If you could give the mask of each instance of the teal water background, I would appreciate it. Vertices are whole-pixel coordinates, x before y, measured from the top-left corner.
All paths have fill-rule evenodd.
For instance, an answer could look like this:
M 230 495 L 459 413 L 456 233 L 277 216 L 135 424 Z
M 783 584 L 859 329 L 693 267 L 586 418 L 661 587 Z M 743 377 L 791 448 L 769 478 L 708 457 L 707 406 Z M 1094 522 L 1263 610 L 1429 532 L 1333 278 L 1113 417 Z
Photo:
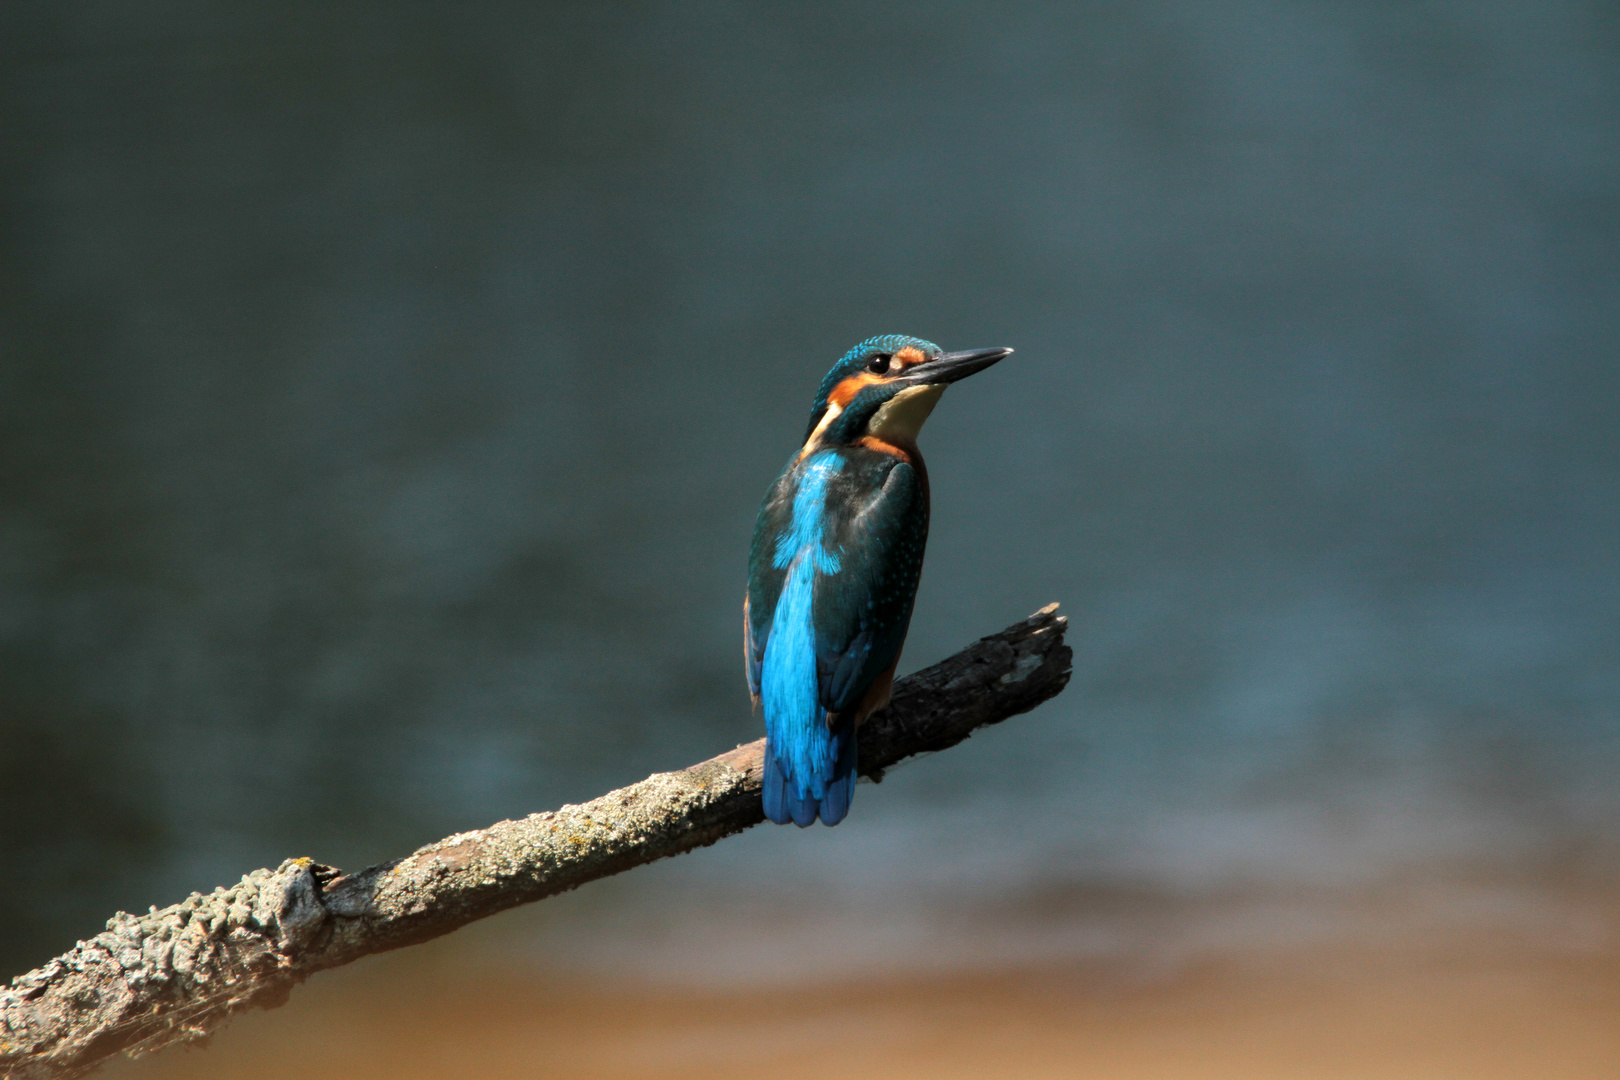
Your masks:
M 903 669 L 925 664 L 1053 599 L 1065 603 L 1077 656 L 1071 688 L 1039 712 L 861 789 L 838 830 L 759 830 L 702 854 L 594 887 L 512 932 L 578 964 L 675 965 L 689 942 L 760 927 L 729 969 L 786 971 L 855 963 L 878 936 L 901 965 L 971 938 L 970 959 L 1085 947 L 1089 898 L 1352 892 L 1412 874 L 1616 876 L 1620 741 L 1620 15 L 1600 3 L 1155 3 L 1055 5 L 429 4 L 8 4 L 0 14 L 0 852 L 14 885 L 0 892 L 0 957 L 19 971 L 96 932 L 113 909 L 145 910 L 295 854 L 353 868 L 452 832 L 591 796 L 754 738 L 737 641 L 746 546 L 760 494 L 795 446 L 820 375 L 855 340 L 890 331 L 1017 355 L 947 394 L 922 439 L 934 480 L 933 539 Z

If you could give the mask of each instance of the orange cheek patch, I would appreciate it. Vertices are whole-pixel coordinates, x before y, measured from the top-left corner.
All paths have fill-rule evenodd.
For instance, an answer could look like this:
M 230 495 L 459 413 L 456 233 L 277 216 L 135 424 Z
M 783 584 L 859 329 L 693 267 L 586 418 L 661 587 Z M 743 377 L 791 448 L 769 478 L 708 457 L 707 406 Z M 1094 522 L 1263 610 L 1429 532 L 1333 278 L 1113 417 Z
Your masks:
M 846 378 L 836 385 L 828 396 L 829 403 L 836 405 L 841 409 L 845 408 L 861 390 L 870 385 L 882 381 L 879 377 L 867 372 L 863 372 Z

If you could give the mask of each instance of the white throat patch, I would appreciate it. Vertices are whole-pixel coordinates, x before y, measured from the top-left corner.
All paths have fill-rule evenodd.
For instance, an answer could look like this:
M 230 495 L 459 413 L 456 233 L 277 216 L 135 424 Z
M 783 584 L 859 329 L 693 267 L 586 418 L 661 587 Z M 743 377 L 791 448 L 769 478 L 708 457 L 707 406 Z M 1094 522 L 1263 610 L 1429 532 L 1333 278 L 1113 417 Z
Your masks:
M 867 433 L 888 442 L 914 442 L 924 423 L 945 391 L 945 383 L 909 387 L 899 392 L 880 407 L 867 424 Z

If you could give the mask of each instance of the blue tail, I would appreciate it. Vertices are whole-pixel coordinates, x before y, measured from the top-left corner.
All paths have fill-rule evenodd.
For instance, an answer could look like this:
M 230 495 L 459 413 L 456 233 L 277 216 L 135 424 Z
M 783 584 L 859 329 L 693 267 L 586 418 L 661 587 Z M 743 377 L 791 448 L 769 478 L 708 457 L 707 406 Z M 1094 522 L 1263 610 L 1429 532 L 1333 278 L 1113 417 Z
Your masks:
M 823 793 L 819 799 L 811 793 L 809 784 L 803 785 L 788 777 L 782 763 L 776 756 L 772 741 L 767 739 L 764 766 L 763 806 L 766 817 L 778 825 L 792 822 L 802 828 L 813 824 L 819 817 L 828 826 L 836 825 L 846 816 L 850 807 L 857 778 L 856 763 L 856 742 L 853 724 L 847 724 L 830 735 L 836 752 L 832 775 L 823 779 Z
M 832 734 L 837 756 L 833 773 L 826 783 L 819 809 L 822 822 L 829 826 L 837 825 L 848 813 L 852 800 L 857 777 L 856 765 L 857 747 L 853 722 L 846 721 L 840 730 Z

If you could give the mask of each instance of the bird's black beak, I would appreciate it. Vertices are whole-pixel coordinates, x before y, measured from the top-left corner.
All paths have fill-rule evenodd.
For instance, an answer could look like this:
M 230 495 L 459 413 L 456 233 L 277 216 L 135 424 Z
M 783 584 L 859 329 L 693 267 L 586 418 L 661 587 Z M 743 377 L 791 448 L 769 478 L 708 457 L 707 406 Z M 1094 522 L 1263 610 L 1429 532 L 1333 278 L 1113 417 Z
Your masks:
M 902 379 L 914 385 L 940 385 L 952 383 L 978 372 L 996 363 L 1014 351 L 1010 348 L 991 348 L 941 354 L 935 358 L 913 366 L 904 372 Z

